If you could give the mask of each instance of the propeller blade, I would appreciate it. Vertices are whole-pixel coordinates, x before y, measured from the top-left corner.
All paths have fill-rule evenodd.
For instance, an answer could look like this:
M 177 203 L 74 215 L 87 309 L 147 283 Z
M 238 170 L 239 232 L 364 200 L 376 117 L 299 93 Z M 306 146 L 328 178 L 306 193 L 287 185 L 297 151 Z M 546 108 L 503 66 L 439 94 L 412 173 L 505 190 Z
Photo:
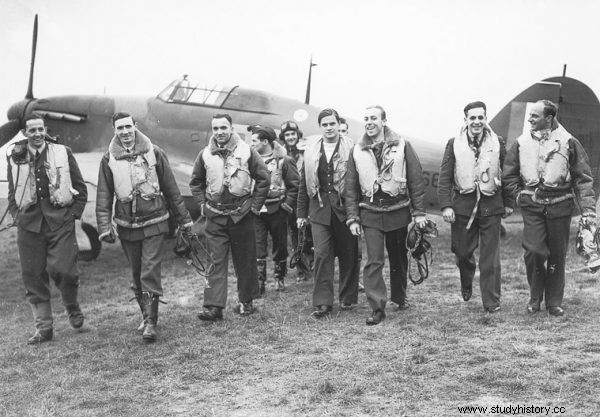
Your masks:
M 0 147 L 3 146 L 16 136 L 19 132 L 20 128 L 20 124 L 18 120 L 11 120 L 6 123 L 0 127 Z
M 30 68 L 29 81 L 27 93 L 25 97 L 27 99 L 33 99 L 33 79 L 35 60 L 36 50 L 37 44 L 38 22 L 38 15 L 36 14 L 34 21 L 33 37 L 32 44 L 32 51 Z

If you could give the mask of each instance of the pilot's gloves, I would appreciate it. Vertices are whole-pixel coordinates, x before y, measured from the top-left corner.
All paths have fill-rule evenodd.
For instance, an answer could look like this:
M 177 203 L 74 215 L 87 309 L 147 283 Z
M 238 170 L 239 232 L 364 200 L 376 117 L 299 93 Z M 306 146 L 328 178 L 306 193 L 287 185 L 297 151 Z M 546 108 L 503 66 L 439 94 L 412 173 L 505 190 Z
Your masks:
M 115 243 L 116 239 L 116 233 L 113 227 L 111 226 L 109 231 L 107 231 L 103 233 L 99 236 L 99 240 L 103 242 L 110 243 Z
M 190 222 L 180 225 L 180 228 L 183 233 L 189 236 L 193 234 L 192 228 L 194 224 L 193 222 Z
M 427 217 L 424 215 L 419 215 L 414 217 L 414 221 L 419 228 L 421 229 L 425 228 L 427 220 Z
M 508 206 L 504 207 L 504 215 L 503 213 L 502 218 L 506 218 L 510 216 L 513 212 L 515 210 L 511 207 L 506 207 Z
M 308 223 L 308 219 L 306 218 L 297 218 L 297 227 L 298 229 L 302 229 Z

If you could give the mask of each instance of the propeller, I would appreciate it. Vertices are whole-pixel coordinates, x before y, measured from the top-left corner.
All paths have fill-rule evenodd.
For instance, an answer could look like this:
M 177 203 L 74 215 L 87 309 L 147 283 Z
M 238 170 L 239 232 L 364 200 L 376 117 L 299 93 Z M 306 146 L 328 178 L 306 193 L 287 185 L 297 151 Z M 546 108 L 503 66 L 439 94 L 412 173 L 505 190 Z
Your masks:
M 34 23 L 32 45 L 32 50 L 28 88 L 25 99 L 13 105 L 8 111 L 7 116 L 9 121 L 0 127 L 0 147 L 5 144 L 18 134 L 19 130 L 26 115 L 26 111 L 29 104 L 34 100 L 33 91 L 33 78 L 37 43 L 38 25 L 38 14 L 35 15 Z

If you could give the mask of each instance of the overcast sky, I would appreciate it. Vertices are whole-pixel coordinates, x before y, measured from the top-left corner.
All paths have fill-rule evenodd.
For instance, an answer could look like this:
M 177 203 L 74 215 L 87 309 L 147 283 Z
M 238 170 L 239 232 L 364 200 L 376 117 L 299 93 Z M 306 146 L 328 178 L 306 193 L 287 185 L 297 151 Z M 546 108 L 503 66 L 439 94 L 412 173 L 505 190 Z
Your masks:
M 28 78 L 33 17 L 39 13 L 39 32 L 34 84 L 35 97 L 69 94 L 155 95 L 174 79 L 187 72 L 207 85 L 218 83 L 260 89 L 303 101 L 310 54 L 318 65 L 313 72 L 312 104 L 337 108 L 341 114 L 360 119 L 364 106 L 379 103 L 387 109 L 389 124 L 395 130 L 411 136 L 444 142 L 453 135 L 462 121 L 462 108 L 467 102 L 480 99 L 486 102 L 491 117 L 519 92 L 539 80 L 561 74 L 564 63 L 568 64 L 567 75 L 584 82 L 598 94 L 600 90 L 600 23 L 600 0 L 521 0 L 484 1 L 480 0 L 429 1 L 369 0 L 223 1 L 27 0 L 0 0 L 0 122 L 4 124 L 8 107 L 25 96 Z

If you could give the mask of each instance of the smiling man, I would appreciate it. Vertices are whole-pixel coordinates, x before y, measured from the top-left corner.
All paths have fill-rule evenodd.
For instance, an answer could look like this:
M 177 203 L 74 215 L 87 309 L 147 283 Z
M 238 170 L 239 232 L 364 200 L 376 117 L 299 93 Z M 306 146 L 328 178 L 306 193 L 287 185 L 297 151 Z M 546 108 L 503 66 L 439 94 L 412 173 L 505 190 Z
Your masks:
M 344 181 L 350 151 L 353 144 L 350 140 L 339 136 L 339 114 L 333 109 L 325 109 L 318 114 L 318 122 L 322 132 L 322 137 L 308 145 L 305 154 L 304 163 L 300 175 L 301 179 L 298 200 L 298 228 L 304 227 L 310 218 L 314 244 L 314 269 L 315 283 L 313 293 L 313 317 L 320 318 L 330 315 L 334 300 L 334 262 L 337 255 L 339 262 L 339 301 L 341 310 L 349 310 L 358 300 L 358 279 L 359 263 L 357 254 L 358 246 L 357 238 L 351 234 L 345 224 L 346 218 L 346 210 L 344 206 Z
M 464 109 L 464 123 L 456 137 L 449 140 L 442 160 L 438 185 L 438 196 L 444 220 L 451 224 L 451 250 L 455 255 L 461 283 L 461 294 L 464 301 L 468 301 L 472 294 L 472 285 L 476 267 L 474 252 L 479 245 L 480 290 L 484 309 L 491 313 L 499 312 L 501 291 L 500 238 L 501 218 L 512 214 L 512 199 L 502 191 L 501 178 L 502 167 L 506 151 L 504 141 L 493 132 L 487 123 L 486 106 L 482 101 L 468 103 Z
M 347 223 L 354 237 L 364 234 L 367 250 L 367 261 L 364 268 L 363 279 L 366 296 L 372 311 L 366 321 L 366 325 L 377 325 L 386 317 L 387 289 L 383 276 L 384 258 L 384 244 L 387 249 L 390 267 L 391 301 L 396 303 L 401 311 L 407 307 L 406 295 L 408 264 L 406 241 L 407 227 L 413 219 L 419 226 L 423 227 L 426 221 L 424 202 L 425 190 L 422 168 L 417 156 L 409 142 L 394 132 L 387 126 L 386 111 L 380 106 L 372 106 L 365 109 L 364 118 L 365 134 L 353 148 L 349 158 L 345 186 L 345 199 L 348 216 Z
M 17 226 L 17 242 L 26 297 L 32 308 L 36 329 L 35 334 L 28 340 L 28 344 L 36 344 L 53 339 L 53 321 L 49 277 L 58 287 L 72 327 L 77 329 L 83 327 L 84 317 L 78 303 L 79 280 L 76 262 L 78 251 L 75 229 L 75 219 L 81 218 L 87 199 L 87 189 L 71 149 L 47 139 L 45 123 L 41 118 L 33 117 L 25 121 L 23 132 L 27 140 L 15 143 L 9 151 L 7 179 L 9 186 L 8 200 L 10 212 Z
M 528 314 L 538 313 L 543 299 L 549 314 L 561 317 L 564 313 L 562 306 L 565 282 L 565 261 L 567 252 L 571 217 L 576 202 L 585 222 L 595 223 L 595 207 L 592 175 L 588 157 L 580 142 L 569 133 L 557 120 L 558 106 L 551 101 L 543 100 L 535 103 L 529 111 L 530 130 L 523 133 L 510 148 L 507 155 L 502 177 L 502 181 L 507 193 L 515 198 L 523 217 L 523 246 L 525 250 L 524 258 L 530 290 L 530 297 L 527 307 Z
M 130 114 L 121 112 L 112 117 L 114 135 L 107 151 L 101 161 L 99 170 L 96 205 L 97 222 L 101 240 L 110 243 L 115 242 L 116 235 L 112 225 L 113 217 L 117 227 L 117 233 L 124 251 L 129 261 L 132 274 L 131 288 L 141 310 L 143 321 L 137 331 L 142 331 L 142 339 L 147 342 L 154 342 L 157 337 L 156 327 L 158 318 L 159 297 L 163 295 L 161 275 L 161 265 L 164 253 L 166 235 L 169 231 L 168 219 L 172 213 L 180 227 L 190 229 L 193 223 L 186 208 L 164 151 L 151 143 L 150 139 L 138 130 L 134 121 Z
M 214 270 L 207 275 L 208 285 L 204 288 L 203 310 L 197 315 L 200 320 L 213 322 L 222 319 L 227 299 L 227 279 L 229 251 L 231 251 L 234 269 L 236 273 L 239 304 L 235 311 L 244 317 L 254 312 L 253 299 L 259 298 L 259 286 L 257 278 L 256 257 L 255 219 L 266 201 L 270 185 L 270 175 L 260 155 L 245 142 L 233 130 L 232 117 L 228 114 L 215 114 L 211 123 L 213 133 L 207 146 L 201 150 L 195 161 L 190 182 L 191 191 L 206 220 L 207 245 L 214 261 Z

